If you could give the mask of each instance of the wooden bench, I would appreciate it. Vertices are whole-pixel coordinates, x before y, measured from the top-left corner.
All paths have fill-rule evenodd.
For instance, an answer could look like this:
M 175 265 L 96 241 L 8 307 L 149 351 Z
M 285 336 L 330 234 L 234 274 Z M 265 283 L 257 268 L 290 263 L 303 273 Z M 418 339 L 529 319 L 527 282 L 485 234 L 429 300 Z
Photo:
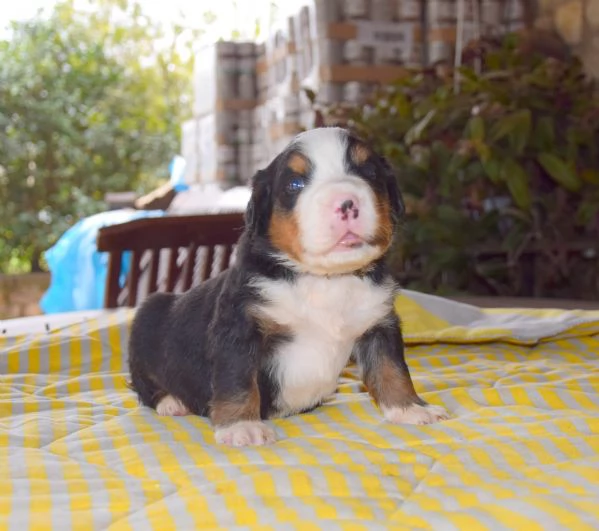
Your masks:
M 104 306 L 109 309 L 124 306 L 135 307 L 150 294 L 157 291 L 182 292 L 216 275 L 234 262 L 236 244 L 244 227 L 243 213 L 228 214 L 185 216 L 171 216 L 140 219 L 125 223 L 104 227 L 98 232 L 97 245 L 99 251 L 109 253 L 109 259 Z M 129 270 L 126 279 L 123 270 L 125 252 L 130 252 Z
M 235 259 L 235 247 L 244 226 L 243 213 L 189 216 L 172 216 L 142 219 L 102 228 L 98 236 L 98 250 L 110 253 L 104 307 L 136 306 L 149 294 L 156 291 L 181 292 L 214 276 L 231 265 Z M 518 307 L 598 310 L 599 301 L 567 301 L 552 299 L 509 298 L 497 297 L 456 296 L 451 299 L 481 307 Z M 129 271 L 125 279 L 123 273 L 123 258 L 126 251 L 131 251 Z

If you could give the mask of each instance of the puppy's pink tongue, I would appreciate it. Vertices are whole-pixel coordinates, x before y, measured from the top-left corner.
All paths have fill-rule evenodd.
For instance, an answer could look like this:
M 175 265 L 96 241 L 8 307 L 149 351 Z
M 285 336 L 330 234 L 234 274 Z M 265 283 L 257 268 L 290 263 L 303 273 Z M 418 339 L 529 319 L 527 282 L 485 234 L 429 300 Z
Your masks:
M 361 246 L 365 241 L 357 235 L 352 232 L 347 232 L 338 242 L 336 246 L 338 248 L 345 248 L 349 249 Z

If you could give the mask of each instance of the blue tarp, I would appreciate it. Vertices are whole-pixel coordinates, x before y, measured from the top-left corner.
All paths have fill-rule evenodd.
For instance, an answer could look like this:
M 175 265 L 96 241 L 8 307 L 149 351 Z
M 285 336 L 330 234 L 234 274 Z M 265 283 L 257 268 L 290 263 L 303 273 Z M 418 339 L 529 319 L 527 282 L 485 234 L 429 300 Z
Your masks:
M 51 275 L 51 284 L 39 303 L 42 311 L 47 314 L 72 311 L 101 309 L 103 305 L 108 262 L 108 254 L 97 252 L 96 239 L 100 228 L 141 218 L 164 216 L 164 211 L 145 211 L 129 209 L 124 209 L 100 213 L 81 220 L 65 232 L 53 247 L 46 251 L 45 256 Z M 122 283 L 129 269 L 130 253 L 126 252 L 123 256 L 123 273 L 121 281 Z
M 101 309 L 103 305 L 108 263 L 108 254 L 97 252 L 96 240 L 99 229 L 105 226 L 123 223 L 136 219 L 150 217 L 159 217 L 164 215 L 164 211 L 141 211 L 129 209 L 104 212 L 83 219 L 65 232 L 53 247 L 46 251 L 45 256 L 51 275 L 51 284 L 40 301 L 41 310 L 47 314 L 72 311 Z M 188 189 L 185 179 L 185 160 L 177 154 L 169 164 L 170 182 L 176 192 Z M 126 251 L 123 255 L 121 282 L 123 286 L 129 269 L 130 253 Z

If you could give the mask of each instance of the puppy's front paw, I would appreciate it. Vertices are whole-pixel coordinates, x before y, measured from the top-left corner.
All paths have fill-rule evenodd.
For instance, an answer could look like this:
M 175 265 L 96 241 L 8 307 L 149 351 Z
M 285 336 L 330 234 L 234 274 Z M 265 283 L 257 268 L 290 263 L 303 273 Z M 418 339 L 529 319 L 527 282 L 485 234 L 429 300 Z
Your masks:
M 414 404 L 405 408 L 397 407 L 387 408 L 383 408 L 384 417 L 388 421 L 394 424 L 430 424 L 449 419 L 449 414 L 443 407 L 434 405 L 423 405 Z
M 257 421 L 242 421 L 231 425 L 215 429 L 215 437 L 217 444 L 223 444 L 236 447 L 253 446 L 257 446 L 274 443 L 277 439 L 274 430 L 265 423 Z

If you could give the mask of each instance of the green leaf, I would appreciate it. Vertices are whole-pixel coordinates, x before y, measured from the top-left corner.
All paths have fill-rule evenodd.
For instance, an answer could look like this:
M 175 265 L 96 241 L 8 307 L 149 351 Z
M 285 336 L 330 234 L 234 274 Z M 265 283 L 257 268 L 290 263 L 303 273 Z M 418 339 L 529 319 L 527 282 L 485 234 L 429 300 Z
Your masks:
M 595 185 L 599 185 L 599 169 L 594 169 L 588 168 L 581 171 L 581 176 L 582 180 L 588 183 Z
M 535 129 L 534 140 L 539 149 L 546 150 L 551 149 L 555 143 L 555 138 L 554 121 L 553 117 L 547 116 L 543 116 L 538 119 Z
M 579 141 L 576 128 L 568 128 L 566 135 L 566 141 L 567 147 L 566 151 L 568 160 L 577 160 L 579 155 Z
M 405 134 L 405 140 L 407 144 L 412 144 L 420 140 L 424 132 L 435 116 L 437 112 L 436 109 L 432 109 Z
M 472 144 L 479 158 L 483 163 L 487 161 L 491 155 L 491 149 L 485 143 L 481 141 L 475 140 Z
M 538 155 L 538 161 L 546 172 L 559 184 L 566 189 L 574 192 L 579 190 L 582 184 L 582 183 L 575 171 L 571 166 L 567 164 L 561 159 L 551 153 L 542 153 Z
M 490 132 L 492 140 L 496 142 L 509 135 L 509 134 L 513 127 L 513 122 L 510 115 L 507 115 L 497 120 L 497 121 L 492 127 Z
M 397 109 L 398 115 L 402 118 L 407 118 L 411 117 L 412 111 L 412 107 L 408 99 L 404 93 L 400 91 L 398 91 L 393 99 L 393 106 Z
M 506 182 L 511 195 L 514 201 L 519 208 L 527 210 L 531 207 L 531 198 L 528 175 L 522 166 L 518 162 L 513 159 L 508 159 L 504 161 L 501 170 L 501 174 L 502 180 Z
M 502 165 L 500 161 L 496 158 L 491 156 L 485 160 L 481 160 L 483 168 L 486 174 L 493 183 L 499 183 L 502 177 Z
M 510 147 L 518 154 L 522 154 L 530 136 L 532 120 L 530 109 L 523 109 L 514 112 L 500 119 L 491 130 L 491 139 L 496 142 L 506 137 L 509 139 Z
M 576 215 L 578 221 L 583 224 L 587 224 L 593 221 L 599 213 L 599 201 L 595 198 L 589 198 L 591 199 L 582 202 L 579 206 Z
M 474 115 L 470 120 L 468 126 L 470 139 L 482 142 L 485 137 L 485 125 L 483 120 L 480 115 Z
M 514 113 L 515 126 L 510 135 L 510 144 L 512 148 L 518 155 L 522 154 L 528 142 L 530 136 L 532 121 L 531 113 L 529 109 L 525 109 Z

